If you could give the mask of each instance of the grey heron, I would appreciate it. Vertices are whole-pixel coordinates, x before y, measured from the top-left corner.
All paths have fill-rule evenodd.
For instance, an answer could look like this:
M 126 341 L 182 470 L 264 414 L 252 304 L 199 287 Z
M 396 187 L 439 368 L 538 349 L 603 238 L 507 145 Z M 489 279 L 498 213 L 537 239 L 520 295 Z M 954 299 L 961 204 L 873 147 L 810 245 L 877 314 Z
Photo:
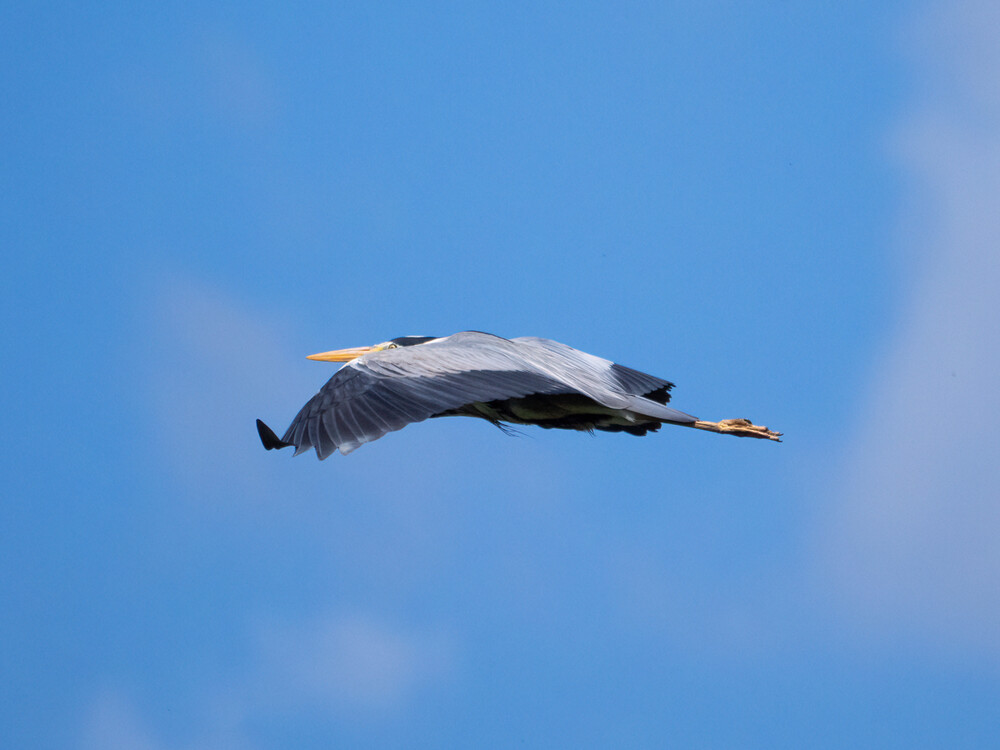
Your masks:
M 501 427 L 504 423 L 573 430 L 621 432 L 642 436 L 667 423 L 732 435 L 780 441 L 780 434 L 741 418 L 708 423 L 668 406 L 672 383 L 548 339 L 531 337 L 508 338 L 467 330 L 447 337 L 405 336 L 372 346 L 337 350 L 308 356 L 312 360 L 346 362 L 299 412 L 281 439 L 258 418 L 258 433 L 266 450 L 294 447 L 296 456 L 312 447 L 321 461 L 338 449 L 343 455 L 394 430 L 432 417 L 459 416 L 479 417 Z

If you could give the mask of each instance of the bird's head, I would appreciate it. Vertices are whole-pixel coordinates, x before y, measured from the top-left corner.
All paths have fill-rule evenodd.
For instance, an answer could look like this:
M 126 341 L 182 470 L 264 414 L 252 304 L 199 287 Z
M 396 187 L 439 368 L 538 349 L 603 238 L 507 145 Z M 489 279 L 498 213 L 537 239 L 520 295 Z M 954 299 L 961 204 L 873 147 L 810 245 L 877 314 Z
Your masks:
M 371 346 L 350 348 L 309 355 L 307 359 L 319 361 L 330 361 L 339 362 L 352 360 L 367 354 L 389 349 L 419 345 L 436 339 L 435 337 L 423 336 L 404 336 Z

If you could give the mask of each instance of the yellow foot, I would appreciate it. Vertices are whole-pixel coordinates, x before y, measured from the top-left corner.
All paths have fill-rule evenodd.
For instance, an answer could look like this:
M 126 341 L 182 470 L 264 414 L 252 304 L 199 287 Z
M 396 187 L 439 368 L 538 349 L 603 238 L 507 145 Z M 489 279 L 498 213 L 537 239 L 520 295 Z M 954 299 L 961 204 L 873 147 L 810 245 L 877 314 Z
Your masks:
M 690 426 L 696 428 L 716 432 L 722 434 L 729 434 L 741 437 L 748 437 L 773 440 L 779 442 L 783 433 L 772 431 L 764 426 L 755 425 L 748 419 L 729 419 L 716 422 L 697 421 Z

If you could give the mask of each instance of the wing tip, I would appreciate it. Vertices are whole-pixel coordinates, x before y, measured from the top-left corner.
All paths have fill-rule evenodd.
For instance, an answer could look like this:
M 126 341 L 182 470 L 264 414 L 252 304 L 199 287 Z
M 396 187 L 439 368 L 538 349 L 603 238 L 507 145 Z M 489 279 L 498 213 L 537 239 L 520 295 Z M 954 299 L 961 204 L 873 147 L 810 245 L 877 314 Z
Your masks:
M 292 446 L 291 443 L 284 442 L 278 438 L 274 431 L 270 428 L 261 420 L 257 418 L 256 423 L 259 436 L 264 448 L 267 450 L 279 449 Z

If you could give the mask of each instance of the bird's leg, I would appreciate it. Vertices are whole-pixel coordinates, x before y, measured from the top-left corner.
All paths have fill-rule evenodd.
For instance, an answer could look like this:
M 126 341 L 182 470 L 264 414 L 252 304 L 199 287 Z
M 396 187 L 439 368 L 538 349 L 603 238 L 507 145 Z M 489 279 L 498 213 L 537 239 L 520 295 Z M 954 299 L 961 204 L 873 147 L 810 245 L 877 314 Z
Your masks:
M 755 425 L 749 419 L 730 419 L 717 422 L 697 421 L 689 425 L 694 428 L 741 437 L 749 437 L 772 440 L 781 442 L 780 438 L 783 433 L 771 431 L 768 427 Z

